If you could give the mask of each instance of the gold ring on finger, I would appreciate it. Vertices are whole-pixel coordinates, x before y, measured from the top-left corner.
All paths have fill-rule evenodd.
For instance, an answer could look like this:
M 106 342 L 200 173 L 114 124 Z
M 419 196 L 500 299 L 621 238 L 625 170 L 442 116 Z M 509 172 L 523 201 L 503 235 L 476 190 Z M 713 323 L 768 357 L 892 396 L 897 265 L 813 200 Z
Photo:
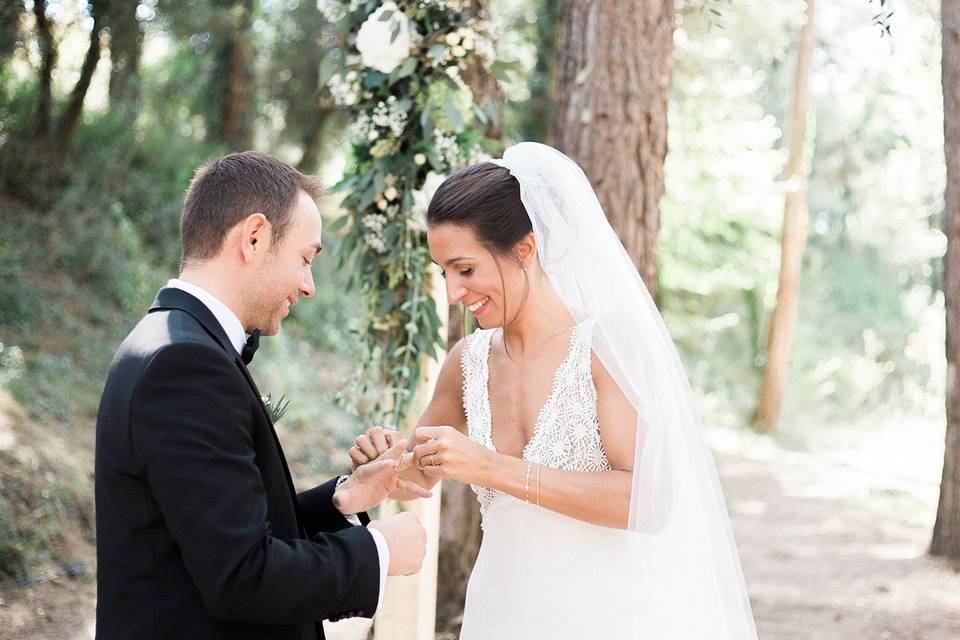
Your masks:
M 432 454 L 431 457 L 431 465 L 434 466 L 438 466 L 438 464 L 436 460 L 436 454 Z

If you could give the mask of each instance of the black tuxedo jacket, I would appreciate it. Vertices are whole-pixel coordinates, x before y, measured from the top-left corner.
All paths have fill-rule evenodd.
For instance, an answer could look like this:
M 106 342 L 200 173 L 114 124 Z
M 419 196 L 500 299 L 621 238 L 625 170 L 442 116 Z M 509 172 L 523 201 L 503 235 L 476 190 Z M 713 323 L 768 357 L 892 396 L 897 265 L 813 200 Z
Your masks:
M 98 591 L 96 631 L 99 639 L 322 639 L 322 619 L 373 615 L 378 599 L 380 571 L 376 544 L 365 527 L 352 527 L 331 503 L 335 480 L 297 495 L 272 422 L 252 378 L 215 317 L 202 302 L 180 289 L 161 289 L 152 307 L 119 348 L 108 374 L 97 419 L 96 466 L 97 573 Z

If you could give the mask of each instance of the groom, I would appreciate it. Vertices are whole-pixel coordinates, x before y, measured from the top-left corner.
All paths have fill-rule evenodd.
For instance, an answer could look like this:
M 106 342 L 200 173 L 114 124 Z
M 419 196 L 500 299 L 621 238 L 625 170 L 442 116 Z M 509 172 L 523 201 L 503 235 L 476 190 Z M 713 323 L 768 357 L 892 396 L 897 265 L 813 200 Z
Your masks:
M 297 495 L 269 413 L 247 368 L 260 335 L 275 335 L 294 304 L 315 292 L 310 263 L 321 248 L 321 219 L 315 201 L 320 189 L 314 181 L 268 155 L 250 152 L 227 155 L 198 171 L 187 194 L 181 218 L 182 270 L 157 296 L 151 308 L 119 348 L 108 375 L 97 419 L 96 492 L 98 579 L 97 637 L 103 639 L 323 639 L 321 620 L 373 615 L 383 595 L 385 576 L 417 573 L 425 552 L 425 533 L 413 515 L 403 514 L 371 523 L 364 513 L 398 486 L 395 460 L 403 450 L 399 442 L 382 460 L 359 467 L 355 472 Z

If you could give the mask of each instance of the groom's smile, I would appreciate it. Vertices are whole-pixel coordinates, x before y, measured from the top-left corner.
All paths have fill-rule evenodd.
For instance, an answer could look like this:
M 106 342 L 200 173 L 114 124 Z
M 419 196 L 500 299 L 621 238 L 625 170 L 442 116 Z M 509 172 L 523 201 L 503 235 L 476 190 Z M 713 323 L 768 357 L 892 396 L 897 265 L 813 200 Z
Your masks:
M 312 270 L 312 261 L 322 248 L 321 242 L 322 220 L 318 209 L 312 198 L 304 192 L 300 192 L 290 211 L 289 229 L 280 241 L 271 251 L 262 267 L 264 271 L 259 284 L 261 300 L 267 303 L 262 306 L 257 326 L 264 335 L 276 335 L 279 331 L 282 320 L 289 316 L 291 309 L 303 297 L 312 297 L 315 292 Z

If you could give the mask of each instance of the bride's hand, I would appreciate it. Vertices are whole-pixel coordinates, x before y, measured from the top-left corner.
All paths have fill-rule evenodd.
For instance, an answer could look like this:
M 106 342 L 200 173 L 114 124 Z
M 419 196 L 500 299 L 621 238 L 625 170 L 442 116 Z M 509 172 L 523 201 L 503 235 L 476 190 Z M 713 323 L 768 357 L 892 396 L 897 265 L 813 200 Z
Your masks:
M 415 438 L 418 443 L 413 452 L 413 463 L 427 476 L 452 479 L 462 483 L 483 484 L 483 479 L 493 463 L 493 452 L 472 440 L 451 426 L 433 426 L 431 427 L 418 427 L 415 431 Z
M 376 460 L 400 440 L 399 432 L 385 429 L 380 426 L 376 426 L 355 438 L 355 445 L 348 451 L 354 472 L 358 467 Z

